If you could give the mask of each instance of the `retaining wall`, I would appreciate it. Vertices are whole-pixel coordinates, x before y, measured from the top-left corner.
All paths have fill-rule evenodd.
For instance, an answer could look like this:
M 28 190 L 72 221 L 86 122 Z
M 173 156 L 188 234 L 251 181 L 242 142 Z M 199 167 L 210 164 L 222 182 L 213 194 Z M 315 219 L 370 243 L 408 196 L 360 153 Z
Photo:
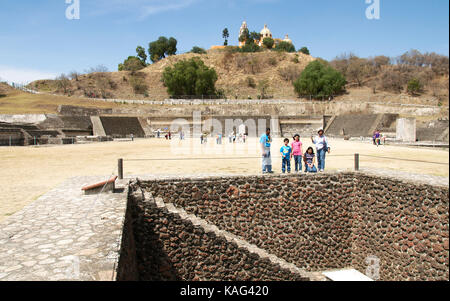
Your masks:
M 448 224 L 448 187 L 421 185 L 356 173 L 338 173 L 334 174 L 291 176 L 210 178 L 206 179 L 178 179 L 142 182 L 138 185 L 150 194 L 187 211 L 227 232 L 231 233 L 302 269 L 317 271 L 338 268 L 354 267 L 364 273 L 369 263 L 365 261 L 372 255 L 380 260 L 380 280 L 448 280 Z M 149 217 L 152 223 L 159 224 L 159 219 L 166 217 L 160 212 Z M 178 230 L 166 231 L 168 240 L 177 235 Z M 155 235 L 161 232 L 159 227 L 153 226 Z M 220 250 L 216 249 L 213 253 L 220 257 Z M 178 248 L 174 243 L 173 248 Z

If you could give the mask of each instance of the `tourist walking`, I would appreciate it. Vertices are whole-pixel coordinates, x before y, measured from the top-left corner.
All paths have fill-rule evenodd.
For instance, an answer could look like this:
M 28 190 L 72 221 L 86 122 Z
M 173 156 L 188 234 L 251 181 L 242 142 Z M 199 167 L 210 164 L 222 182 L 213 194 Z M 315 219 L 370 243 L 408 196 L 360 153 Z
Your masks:
M 302 159 L 303 155 L 302 148 L 302 143 L 300 140 L 300 136 L 301 135 L 297 134 L 294 136 L 294 140 L 292 144 L 292 155 L 294 159 L 295 168 L 295 172 L 301 172 L 302 170 Z
M 323 172 L 325 170 L 325 166 L 326 152 L 330 153 L 331 150 L 327 137 L 324 136 L 324 132 L 322 129 L 318 131 L 318 136 L 314 137 L 316 138 L 311 137 L 311 139 L 315 146 L 317 151 L 317 156 L 318 166 L 319 172 Z
M 272 139 L 270 133 L 270 128 L 267 128 L 266 133 L 261 136 L 260 138 L 260 142 L 262 153 L 262 169 L 263 173 L 273 173 L 272 169 L 271 150 L 270 150 Z
M 312 147 L 309 147 L 305 153 L 304 157 L 305 167 L 305 172 L 310 173 L 317 173 L 317 169 L 315 166 L 315 156 L 314 151 Z
M 285 173 L 286 173 L 286 166 L 287 168 L 287 172 L 290 173 L 291 171 L 291 165 L 292 149 L 289 145 L 289 139 L 285 138 L 287 139 L 284 139 L 284 145 L 285 146 L 281 147 L 280 152 L 282 156 L 282 172 Z

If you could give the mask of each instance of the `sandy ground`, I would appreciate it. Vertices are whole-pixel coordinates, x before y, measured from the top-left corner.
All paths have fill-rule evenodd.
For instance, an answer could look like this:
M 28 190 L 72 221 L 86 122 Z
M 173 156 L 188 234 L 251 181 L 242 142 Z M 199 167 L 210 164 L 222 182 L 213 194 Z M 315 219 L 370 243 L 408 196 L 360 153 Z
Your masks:
M 0 148 L 0 221 L 16 212 L 68 178 L 79 176 L 109 175 L 117 173 L 117 158 L 125 158 L 124 169 L 125 176 L 144 174 L 255 174 L 260 172 L 261 167 L 260 151 L 256 139 L 250 139 L 247 144 L 230 144 L 224 140 L 223 145 L 217 146 L 212 138 L 206 145 L 200 145 L 200 139 L 189 139 L 181 143 L 177 138 L 169 142 L 164 139 L 143 139 L 134 141 L 43 147 L 22 147 Z M 448 177 L 449 152 L 444 150 L 409 148 L 397 146 L 383 146 L 378 148 L 366 142 L 352 142 L 340 140 L 331 140 L 332 153 L 327 157 L 327 169 L 352 169 L 354 165 L 353 154 L 358 152 L 362 155 L 360 164 L 362 168 L 373 168 L 390 169 Z M 419 162 L 400 161 L 378 158 L 365 157 L 364 155 L 371 155 L 413 160 L 439 162 L 448 164 L 434 164 Z M 279 156 L 278 151 L 282 144 L 282 139 L 275 139 L 272 149 L 273 156 Z M 273 164 L 275 172 L 281 172 L 281 159 L 274 157 Z M 202 160 L 166 161 L 175 158 L 181 159 L 204 158 Z M 165 159 L 150 161 L 128 161 L 128 159 Z M 304 149 L 312 144 L 308 139 L 303 139 Z M 239 157 L 254 157 L 249 159 L 229 159 Z M 223 161 L 214 158 L 229 158 Z

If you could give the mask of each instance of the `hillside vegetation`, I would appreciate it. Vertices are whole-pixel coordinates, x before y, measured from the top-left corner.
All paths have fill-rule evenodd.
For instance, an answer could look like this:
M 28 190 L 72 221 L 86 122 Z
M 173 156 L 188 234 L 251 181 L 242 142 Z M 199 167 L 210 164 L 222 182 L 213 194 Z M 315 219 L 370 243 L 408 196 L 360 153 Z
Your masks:
M 218 78 L 216 85 L 217 90 L 228 99 L 256 99 L 262 95 L 266 98 L 285 99 L 294 99 L 298 97 L 293 85 L 307 65 L 313 61 L 318 60 L 329 65 L 344 75 L 348 83 L 344 93 L 335 97 L 334 101 L 371 101 L 411 103 L 433 105 L 448 105 L 448 57 L 432 54 L 421 54 L 412 50 L 395 60 L 382 56 L 368 59 L 360 58 L 351 54 L 338 57 L 330 63 L 300 52 L 290 52 L 266 51 L 245 53 L 225 50 L 210 50 L 205 53 L 190 53 L 168 56 L 138 71 L 96 72 L 81 75 L 75 73 L 68 77 L 62 76 L 56 80 L 41 80 L 31 83 L 29 87 L 38 91 L 74 97 L 101 98 L 162 100 L 170 97 L 162 81 L 163 71 L 180 61 L 198 57 L 204 62 L 207 67 L 212 68 L 217 72 Z M 305 101 L 310 99 L 306 96 Z

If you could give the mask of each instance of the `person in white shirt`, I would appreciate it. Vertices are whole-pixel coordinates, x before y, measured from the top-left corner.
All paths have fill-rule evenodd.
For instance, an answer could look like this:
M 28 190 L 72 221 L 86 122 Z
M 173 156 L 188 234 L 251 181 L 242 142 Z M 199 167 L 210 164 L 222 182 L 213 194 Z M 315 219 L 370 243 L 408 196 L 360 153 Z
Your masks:
M 312 142 L 314 143 L 317 151 L 317 155 L 319 172 L 323 172 L 325 168 L 325 164 L 326 152 L 330 153 L 331 151 L 330 145 L 328 141 L 327 137 L 324 136 L 324 132 L 322 129 L 318 131 L 318 136 L 315 137 L 311 137 Z

